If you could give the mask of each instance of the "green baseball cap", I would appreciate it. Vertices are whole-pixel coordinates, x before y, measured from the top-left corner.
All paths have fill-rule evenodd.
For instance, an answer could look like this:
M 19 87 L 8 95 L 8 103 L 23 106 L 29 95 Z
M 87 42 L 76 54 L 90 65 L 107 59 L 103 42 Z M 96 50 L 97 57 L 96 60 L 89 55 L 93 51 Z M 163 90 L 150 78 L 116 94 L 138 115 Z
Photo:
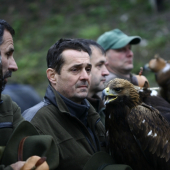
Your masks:
M 122 32 L 121 30 L 117 29 L 113 29 L 113 30 L 106 32 L 100 36 L 97 40 L 97 43 L 103 47 L 105 51 L 109 50 L 110 49 L 119 49 L 126 46 L 128 44 L 136 44 L 140 43 L 141 39 L 141 37 L 137 36 L 129 36 Z

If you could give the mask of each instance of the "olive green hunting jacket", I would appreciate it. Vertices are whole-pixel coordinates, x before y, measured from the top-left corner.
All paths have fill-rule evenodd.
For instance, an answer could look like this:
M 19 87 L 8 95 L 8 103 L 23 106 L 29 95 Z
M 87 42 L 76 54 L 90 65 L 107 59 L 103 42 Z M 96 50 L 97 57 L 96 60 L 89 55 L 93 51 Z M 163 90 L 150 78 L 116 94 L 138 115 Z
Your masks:
M 88 113 L 87 120 L 88 124 L 94 135 L 96 144 L 94 142 L 88 130 L 84 124 L 77 118 L 71 115 L 66 105 L 63 100 L 57 92 L 49 85 L 47 89 L 44 101 L 29 109 L 24 112 L 23 115 L 24 118 L 29 121 L 36 127 L 40 134 L 51 135 L 54 139 L 54 140 L 58 147 L 59 153 L 59 165 L 57 169 L 64 170 L 81 170 L 92 155 L 97 152 L 102 150 L 103 152 L 105 149 L 105 129 L 102 122 L 101 122 L 99 114 L 98 114 L 91 105 Z

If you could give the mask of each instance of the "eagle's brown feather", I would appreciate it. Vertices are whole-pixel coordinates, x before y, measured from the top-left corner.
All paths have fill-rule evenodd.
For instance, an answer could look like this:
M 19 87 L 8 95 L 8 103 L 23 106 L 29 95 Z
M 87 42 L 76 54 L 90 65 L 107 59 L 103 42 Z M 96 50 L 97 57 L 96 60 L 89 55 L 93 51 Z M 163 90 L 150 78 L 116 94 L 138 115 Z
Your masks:
M 170 128 L 169 124 L 159 112 L 159 111 L 154 108 L 147 105 L 141 102 L 138 92 L 131 83 L 125 80 L 121 79 L 115 79 L 110 81 L 107 87 L 110 89 L 117 98 L 106 105 L 106 133 L 109 142 L 109 146 L 111 153 L 119 163 L 125 163 L 130 165 L 134 170 L 137 169 L 165 169 L 165 170 L 170 168 Z
M 148 145 L 146 146 L 142 145 L 143 143 L 141 142 L 142 148 L 145 150 L 147 146 L 148 147 L 149 151 L 153 154 L 155 154 L 156 153 L 158 157 L 165 158 L 167 162 L 170 158 L 170 152 L 169 147 L 170 149 L 170 143 L 166 141 L 170 141 L 170 136 L 169 125 L 168 123 L 156 109 L 150 109 L 150 107 L 146 105 L 142 104 L 144 105 L 138 106 L 136 107 L 131 110 L 131 114 L 129 114 L 128 118 L 127 118 L 129 126 L 132 132 L 135 136 L 138 136 L 139 133 L 140 135 L 139 137 L 141 141 L 147 141 L 148 141 Z M 158 146 L 160 146 L 162 151 L 163 152 L 159 151 Z M 166 152 L 163 150 L 165 146 L 167 147 Z

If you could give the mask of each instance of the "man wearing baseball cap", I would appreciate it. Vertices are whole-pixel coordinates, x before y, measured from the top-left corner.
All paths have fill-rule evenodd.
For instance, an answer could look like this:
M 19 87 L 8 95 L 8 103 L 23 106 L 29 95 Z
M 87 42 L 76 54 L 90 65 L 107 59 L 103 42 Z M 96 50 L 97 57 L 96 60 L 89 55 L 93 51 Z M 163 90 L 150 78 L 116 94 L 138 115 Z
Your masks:
M 128 80 L 135 85 L 138 85 L 138 82 L 136 77 L 132 74 L 131 75 L 131 71 L 133 68 L 133 53 L 131 49 L 131 45 L 134 45 L 140 43 L 141 39 L 139 36 L 129 36 L 122 32 L 121 30 L 117 29 L 113 29 L 113 30 L 106 32 L 103 34 L 97 39 L 97 43 L 101 45 L 103 47 L 106 52 L 106 66 L 109 71 L 110 75 L 106 77 L 106 82 L 108 82 L 112 79 L 116 78 L 120 78 Z

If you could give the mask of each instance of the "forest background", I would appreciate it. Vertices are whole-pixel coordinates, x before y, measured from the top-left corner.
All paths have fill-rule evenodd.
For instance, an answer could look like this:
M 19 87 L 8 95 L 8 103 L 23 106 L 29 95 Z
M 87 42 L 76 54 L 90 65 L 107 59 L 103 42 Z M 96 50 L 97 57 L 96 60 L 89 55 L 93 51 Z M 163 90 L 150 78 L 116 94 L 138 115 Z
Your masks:
M 139 45 L 133 46 L 134 58 L 134 68 L 132 72 L 138 74 L 141 66 L 142 67 L 153 58 L 156 53 L 166 60 L 169 60 L 170 48 L 170 0 L 90 0 L 14 0 L 0 0 L 0 19 L 4 19 L 12 25 L 16 32 L 14 39 L 15 52 L 14 57 L 18 65 L 19 70 L 15 73 L 9 81 L 11 83 L 31 84 L 42 97 L 44 95 L 48 82 L 46 76 L 46 54 L 51 45 L 55 43 L 60 38 L 82 38 L 95 40 L 106 31 L 118 28 L 129 35 L 138 35 L 142 37 L 142 41 Z M 145 71 L 143 74 L 147 77 L 150 83 L 150 86 L 157 86 L 154 75 L 152 72 Z M 159 3 L 157 7 L 156 2 Z

